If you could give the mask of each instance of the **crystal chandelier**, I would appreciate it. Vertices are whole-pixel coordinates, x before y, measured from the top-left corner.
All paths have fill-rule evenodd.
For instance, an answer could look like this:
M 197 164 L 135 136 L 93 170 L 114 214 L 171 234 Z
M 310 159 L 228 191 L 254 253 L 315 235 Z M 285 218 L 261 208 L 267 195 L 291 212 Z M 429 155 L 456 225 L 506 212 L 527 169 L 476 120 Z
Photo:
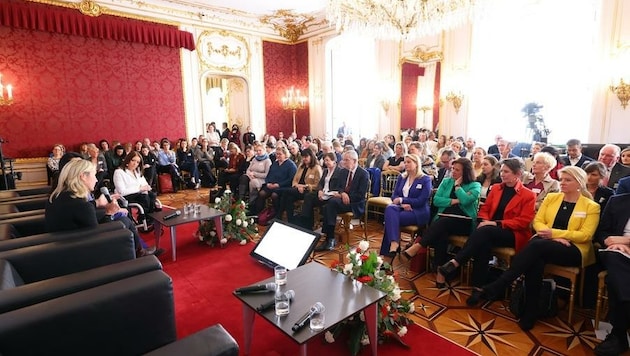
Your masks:
M 419 37 L 436 34 L 440 32 L 463 24 L 473 19 L 481 3 L 488 0 L 329 0 L 327 10 L 327 19 L 336 26 L 337 31 L 346 31 L 369 36 L 379 39 L 402 40 L 409 40 Z

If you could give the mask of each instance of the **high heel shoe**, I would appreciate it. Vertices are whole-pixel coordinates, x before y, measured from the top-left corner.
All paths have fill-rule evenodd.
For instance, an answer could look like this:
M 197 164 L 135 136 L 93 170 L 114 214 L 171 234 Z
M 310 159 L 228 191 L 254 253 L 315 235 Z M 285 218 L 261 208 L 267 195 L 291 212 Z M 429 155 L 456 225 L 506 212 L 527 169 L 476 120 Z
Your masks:
M 483 289 L 475 287 L 474 286 L 471 295 L 467 298 L 466 303 L 469 306 L 473 306 L 477 305 L 480 301 L 482 299 L 488 299 L 487 295 Z
M 398 248 L 396 250 L 390 251 L 389 251 L 387 255 L 390 259 L 390 265 L 393 264 L 395 257 L 401 253 L 401 248 L 399 245 Z
M 446 278 L 452 273 L 457 270 L 458 267 L 451 261 L 449 261 L 443 265 L 438 267 L 438 272 L 443 276 Z
M 401 263 L 405 264 L 409 264 L 413 258 L 415 256 L 410 255 L 407 251 L 403 251 L 400 253 L 400 257 Z

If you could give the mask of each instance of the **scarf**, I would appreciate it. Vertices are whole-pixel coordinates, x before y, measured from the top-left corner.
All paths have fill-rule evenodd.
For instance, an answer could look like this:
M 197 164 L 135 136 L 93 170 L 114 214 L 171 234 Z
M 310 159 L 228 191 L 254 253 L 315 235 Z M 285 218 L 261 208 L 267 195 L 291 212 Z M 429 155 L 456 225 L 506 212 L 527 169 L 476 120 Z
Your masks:
M 258 156 L 260 155 L 256 155 L 255 158 L 258 161 L 262 161 L 269 158 L 268 154 L 267 153 L 263 153 L 265 154 Z

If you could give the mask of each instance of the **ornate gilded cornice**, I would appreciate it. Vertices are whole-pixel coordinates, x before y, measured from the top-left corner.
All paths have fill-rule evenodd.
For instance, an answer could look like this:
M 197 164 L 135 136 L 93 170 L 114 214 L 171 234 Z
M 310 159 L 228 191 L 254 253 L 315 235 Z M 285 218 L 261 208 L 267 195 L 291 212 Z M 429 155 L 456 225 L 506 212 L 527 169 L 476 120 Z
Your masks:
M 249 65 L 251 54 L 247 40 L 242 36 L 223 30 L 209 30 L 202 32 L 198 38 L 196 47 L 198 55 L 202 64 L 211 69 L 223 72 L 247 72 Z
M 274 12 L 273 15 L 267 15 L 260 17 L 260 21 L 262 24 L 271 25 L 275 31 L 277 31 L 279 35 L 286 39 L 292 44 L 296 43 L 303 34 L 308 30 L 309 26 L 314 26 L 321 25 L 327 22 L 326 20 L 316 21 L 315 17 L 310 15 L 298 14 L 290 10 L 285 10 L 281 9 Z
M 430 47 L 428 48 L 423 45 L 418 45 L 411 50 L 408 55 L 404 56 L 401 60 L 402 63 L 404 61 L 418 63 L 420 64 L 425 63 L 438 62 L 443 60 L 443 53 L 438 50 L 431 50 L 438 47 Z
M 25 0 L 30 2 L 41 3 L 66 8 L 75 9 L 88 16 L 96 17 L 102 15 L 110 15 L 119 17 L 156 23 L 177 26 L 181 25 L 179 23 L 165 20 L 154 17 L 138 15 L 120 11 L 113 10 L 107 7 L 103 6 L 92 0 L 83 0 L 79 2 L 70 2 L 58 0 Z

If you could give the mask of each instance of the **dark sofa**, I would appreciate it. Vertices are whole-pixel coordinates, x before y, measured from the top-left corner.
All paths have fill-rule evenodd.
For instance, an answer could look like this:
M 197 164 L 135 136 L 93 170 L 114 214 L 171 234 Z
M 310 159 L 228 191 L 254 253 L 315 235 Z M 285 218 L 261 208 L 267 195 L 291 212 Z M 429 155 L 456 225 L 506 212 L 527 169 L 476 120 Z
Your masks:
M 40 234 L 47 232 L 44 213 L 39 215 L 34 215 L 26 216 L 10 219 L 0 220 L 0 240 L 6 240 L 15 238 Z

